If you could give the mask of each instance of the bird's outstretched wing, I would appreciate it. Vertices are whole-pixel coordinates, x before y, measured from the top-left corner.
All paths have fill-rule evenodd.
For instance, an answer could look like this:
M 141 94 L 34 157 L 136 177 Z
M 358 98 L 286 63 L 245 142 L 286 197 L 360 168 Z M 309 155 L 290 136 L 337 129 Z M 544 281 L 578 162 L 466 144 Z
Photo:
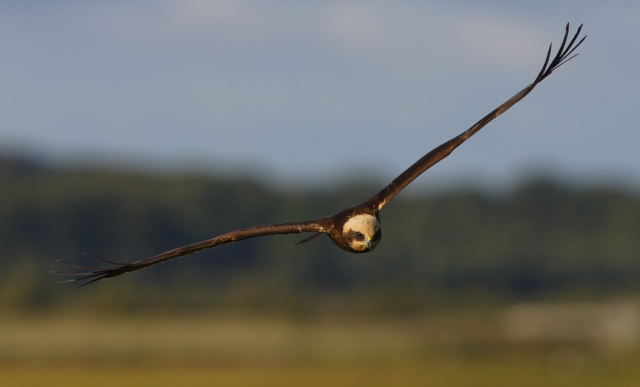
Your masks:
M 506 111 L 530 93 L 534 87 L 548 76 L 556 69 L 577 55 L 570 56 L 574 51 L 584 40 L 586 35 L 574 46 L 583 25 L 580 25 L 575 35 L 568 45 L 566 44 L 569 32 L 569 24 L 566 25 L 566 32 L 562 44 L 555 57 L 549 63 L 552 47 L 550 46 L 543 68 L 533 82 L 500 106 L 487 115 L 466 131 L 458 136 L 434 149 L 420 159 L 395 179 L 381 191 L 364 203 L 378 211 L 396 195 L 415 179 L 428 169 L 449 155 L 452 151 L 494 119 Z
M 207 240 L 171 250 L 164 253 L 131 263 L 113 262 L 86 254 L 87 256 L 113 266 L 100 268 L 83 266 L 62 261 L 57 261 L 72 267 L 84 270 L 83 272 L 73 273 L 52 271 L 51 273 L 79 277 L 58 283 L 88 280 L 83 286 L 99 280 L 113 277 L 130 272 L 142 269 L 173 259 L 181 257 L 225 244 L 256 237 L 280 234 L 294 234 L 309 232 L 322 233 L 326 231 L 326 220 L 320 219 L 311 221 L 286 223 L 253 227 L 233 231 Z

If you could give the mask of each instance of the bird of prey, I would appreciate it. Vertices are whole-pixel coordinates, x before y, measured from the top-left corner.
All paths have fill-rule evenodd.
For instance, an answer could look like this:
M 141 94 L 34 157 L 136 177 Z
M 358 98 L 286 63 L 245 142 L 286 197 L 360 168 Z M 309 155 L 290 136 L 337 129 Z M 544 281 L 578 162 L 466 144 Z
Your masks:
M 382 235 L 379 212 L 386 204 L 409 184 L 428 169 L 446 157 L 455 149 L 486 125 L 525 97 L 541 82 L 559 67 L 577 55 L 570 56 L 584 40 L 586 36 L 574 45 L 580 33 L 582 24 L 568 45 L 569 24 L 567 24 L 564 39 L 555 57 L 550 61 L 552 46 L 550 46 L 543 67 L 534 81 L 464 132 L 434 149 L 421 158 L 379 192 L 361 204 L 347 208 L 333 215 L 313 220 L 251 227 L 229 232 L 210 239 L 178 248 L 132 263 L 122 263 L 109 261 L 91 256 L 90 257 L 112 266 L 99 268 L 82 266 L 62 261 L 58 262 L 85 271 L 77 273 L 51 272 L 55 274 L 71 275 L 80 277 L 63 282 L 87 280 L 83 285 L 142 269 L 177 258 L 222 245 L 246 239 L 278 234 L 314 233 L 296 245 L 305 243 L 323 234 L 327 234 L 338 247 L 348 252 L 357 253 L 365 253 L 373 250 L 379 244 Z

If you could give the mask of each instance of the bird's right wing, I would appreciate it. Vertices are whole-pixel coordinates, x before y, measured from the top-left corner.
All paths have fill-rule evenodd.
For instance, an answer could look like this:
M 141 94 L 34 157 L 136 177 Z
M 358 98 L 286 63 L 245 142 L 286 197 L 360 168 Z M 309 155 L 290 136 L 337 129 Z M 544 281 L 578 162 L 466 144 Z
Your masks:
M 324 219 L 310 221 L 286 223 L 252 227 L 233 231 L 210 239 L 174 249 L 152 257 L 131 263 L 123 263 L 110 261 L 85 254 L 94 259 L 114 266 L 110 267 L 95 268 L 78 265 L 59 260 L 59 262 L 75 268 L 85 270 L 85 272 L 73 273 L 52 271 L 53 274 L 69 275 L 82 277 L 59 282 L 68 282 L 90 280 L 82 285 L 83 286 L 96 281 L 113 277 L 130 272 L 142 269 L 177 258 L 215 247 L 220 245 L 262 236 L 281 234 L 296 234 L 308 232 L 321 233 L 326 232 Z
M 581 39 L 575 46 L 573 46 L 580 33 L 582 24 L 578 29 L 575 35 L 568 45 L 566 45 L 569 32 L 569 24 L 567 24 L 564 39 L 558 53 L 550 63 L 551 45 L 549 48 L 545 62 L 542 69 L 533 83 L 532 83 L 487 115 L 466 131 L 458 136 L 434 149 L 420 159 L 395 179 L 386 187 L 367 201 L 365 205 L 371 207 L 377 212 L 388 202 L 411 182 L 428 169 L 446 157 L 456 148 L 490 122 L 506 111 L 530 93 L 534 87 L 548 76 L 556 69 L 571 59 L 576 55 L 570 56 L 573 52 L 584 40 L 586 36 Z

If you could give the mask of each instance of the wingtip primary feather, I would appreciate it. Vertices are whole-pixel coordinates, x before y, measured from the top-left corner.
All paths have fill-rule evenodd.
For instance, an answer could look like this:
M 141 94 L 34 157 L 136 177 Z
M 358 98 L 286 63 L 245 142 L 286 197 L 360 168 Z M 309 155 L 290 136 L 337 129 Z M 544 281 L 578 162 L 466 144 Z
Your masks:
M 97 260 L 106 263 L 118 266 L 122 266 L 129 265 L 129 263 L 124 263 L 111 261 L 96 257 L 87 253 L 84 253 L 82 254 L 95 260 Z
M 552 43 L 550 43 L 550 44 L 546 57 L 545 61 L 541 70 L 535 80 L 534 83 L 538 82 L 542 80 L 547 69 L 552 50 Z
M 94 272 L 106 270 L 110 269 L 108 268 L 96 268 L 84 266 L 76 264 L 74 264 L 61 260 L 57 260 L 57 262 L 64 264 L 68 266 L 80 269 L 94 271 Z
M 565 63 L 574 58 L 577 54 L 573 56 L 570 56 L 582 43 L 586 39 L 586 35 L 574 46 L 575 42 L 579 36 L 583 26 L 583 23 L 579 26 L 575 34 L 567 46 L 567 44 L 570 28 L 570 23 L 567 23 L 562 43 L 555 57 L 549 62 L 552 44 L 550 47 L 542 69 L 534 81 L 534 85 L 540 82 L 548 76 L 555 70 Z
M 118 275 L 125 268 L 129 267 L 131 264 L 119 263 L 99 258 L 83 252 L 83 255 L 104 263 L 113 265 L 116 267 L 89 267 L 71 263 L 61 260 L 56 261 L 71 267 L 89 271 L 87 272 L 79 272 L 75 273 L 54 271 L 50 271 L 51 274 L 74 276 L 85 276 L 80 278 L 76 278 L 68 280 L 56 281 L 56 283 L 64 283 L 81 281 L 86 280 L 91 280 L 76 287 L 79 288 L 102 279 L 107 279 L 111 276 Z
M 101 276 L 99 276 L 87 282 L 83 283 L 76 287 L 76 289 L 78 289 L 85 286 L 97 281 L 104 279 L 108 279 L 107 275 L 106 273 Z M 86 277 L 82 279 L 87 279 L 91 277 Z

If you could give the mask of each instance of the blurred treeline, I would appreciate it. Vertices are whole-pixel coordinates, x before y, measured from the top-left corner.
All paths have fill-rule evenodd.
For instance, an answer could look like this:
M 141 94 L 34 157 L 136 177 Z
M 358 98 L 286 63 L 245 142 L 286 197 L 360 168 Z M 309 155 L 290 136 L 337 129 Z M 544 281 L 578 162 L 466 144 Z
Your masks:
M 0 158 L 0 310 L 99 310 L 129 312 L 152 310 L 162 312 L 238 309 L 303 315 L 324 310 L 396 313 L 419 311 L 441 304 L 559 298 L 593 299 L 605 296 L 634 293 L 640 289 L 640 198 L 623 189 L 603 188 L 576 189 L 541 180 L 532 181 L 497 198 L 471 189 L 435 195 L 400 195 L 382 211 L 383 241 L 373 253 L 358 255 L 342 252 L 326 236 L 294 248 L 290 247 L 306 235 L 272 236 L 228 245 L 75 290 L 74 285 L 53 283 L 65 277 L 49 274 L 50 270 L 68 270 L 56 260 L 104 266 L 80 255 L 84 252 L 113 261 L 130 262 L 239 228 L 262 224 L 302 220 L 325 216 L 367 199 L 383 185 L 357 184 L 322 192 L 277 190 L 247 179 L 224 179 L 201 175 L 174 176 L 87 169 L 54 169 L 20 159 Z

